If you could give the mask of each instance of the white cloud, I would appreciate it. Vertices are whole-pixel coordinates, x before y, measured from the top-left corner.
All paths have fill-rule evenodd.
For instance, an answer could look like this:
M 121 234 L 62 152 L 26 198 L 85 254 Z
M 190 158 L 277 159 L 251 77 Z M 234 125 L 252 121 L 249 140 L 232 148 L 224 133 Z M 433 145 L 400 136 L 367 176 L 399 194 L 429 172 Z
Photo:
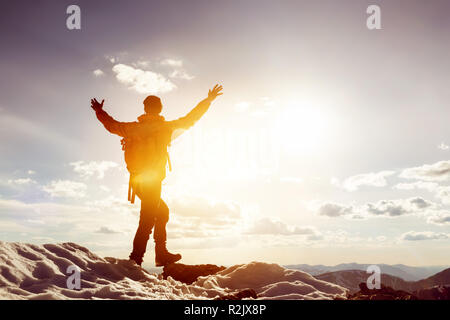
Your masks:
M 113 64 L 117 62 L 118 60 L 116 57 L 112 56 L 106 56 L 106 58 L 109 62 Z
M 361 174 L 349 177 L 343 182 L 342 187 L 348 191 L 355 191 L 359 189 L 359 187 L 364 186 L 383 187 L 387 185 L 386 177 L 393 175 L 396 172 L 392 171 L 380 171 L 382 172 L 373 173 Z
M 274 220 L 269 218 L 263 218 L 254 222 L 254 224 L 244 233 L 248 234 L 269 235 L 288 235 L 286 236 L 295 235 L 308 235 L 310 240 L 316 240 L 321 239 L 321 235 L 314 227 L 308 226 L 289 226 L 283 222 L 278 220 Z
M 165 59 L 160 62 L 161 66 L 162 65 L 174 67 L 182 67 L 183 65 L 183 64 L 182 60 L 176 59 Z
M 436 208 L 436 204 L 434 203 L 419 197 L 413 197 L 415 198 L 390 200 L 381 200 L 375 203 L 368 203 L 361 206 L 346 205 L 335 203 L 323 203 L 316 210 L 318 215 L 333 217 L 345 216 L 354 219 L 366 218 L 370 216 L 382 216 L 395 217 L 410 214 L 414 214 L 423 213 L 427 210 Z
M 221 223 L 225 224 L 234 223 L 241 218 L 241 209 L 237 204 L 229 202 L 216 202 L 205 199 L 205 198 L 189 196 L 184 196 L 181 198 L 177 198 L 169 201 L 168 205 L 172 212 L 181 217 L 190 218 L 199 218 L 199 223 L 207 223 L 214 224 Z
M 136 62 L 135 65 L 141 67 L 146 68 L 150 66 L 150 62 L 145 60 L 140 60 Z
M 325 203 L 321 205 L 320 205 L 317 211 L 318 214 L 324 216 L 333 217 L 337 217 L 347 215 L 355 214 L 355 208 L 352 206 L 348 206 L 336 203 Z
M 27 173 L 30 175 L 34 175 L 36 172 L 32 170 L 28 170 Z
M 438 186 L 438 184 L 433 182 L 417 181 L 418 182 L 408 183 L 399 183 L 392 187 L 395 189 L 402 190 L 408 190 L 423 189 L 428 191 L 431 192 L 435 191 Z
M 443 212 L 438 212 L 433 214 L 427 218 L 427 223 L 439 225 L 450 225 L 450 212 L 448 211 L 441 211 Z
M 104 185 L 100 185 L 100 187 L 99 187 L 102 191 L 106 192 L 110 192 L 112 190 L 110 188 Z
M 450 204 L 450 186 L 441 186 L 436 189 L 436 196 L 442 203 L 446 204 Z
M 174 90 L 176 87 L 176 85 L 162 75 L 151 71 L 145 71 L 141 69 L 135 68 L 131 66 L 123 64 L 116 64 L 112 69 L 115 73 L 118 81 L 127 85 L 131 89 L 143 94 L 155 94 L 168 92 Z
M 95 233 L 108 234 L 117 234 L 121 232 L 115 230 L 108 227 L 103 226 L 101 227 L 97 230 L 96 229 Z
M 93 71 L 94 76 L 99 77 L 104 75 L 104 73 L 101 69 L 97 69 Z
M 411 241 L 434 240 L 445 239 L 450 239 L 449 234 L 443 233 L 439 233 L 427 231 L 421 232 L 410 231 L 401 235 L 400 239 L 402 240 Z
M 195 77 L 189 74 L 184 70 L 174 70 L 173 72 L 169 74 L 169 77 L 177 79 L 190 80 L 194 79 Z
M 17 179 L 12 179 L 8 180 L 8 184 L 15 185 L 24 185 L 37 184 L 35 183 L 37 182 L 30 178 L 21 178 Z
M 118 165 L 117 163 L 110 161 L 92 161 L 88 162 L 80 161 L 76 161 L 78 162 L 73 162 L 68 165 L 73 166 L 75 172 L 80 174 L 81 177 L 85 178 L 90 177 L 96 174 L 98 179 L 103 179 L 107 170 L 117 167 Z
M 439 145 L 438 144 L 438 149 L 443 150 L 448 150 L 450 147 L 448 145 L 443 142 Z
M 420 212 L 426 209 L 433 207 L 434 205 L 433 203 L 418 197 L 415 198 L 394 200 L 381 200 L 374 204 L 370 203 L 366 204 L 365 211 L 369 214 L 377 216 L 389 216 L 393 217 L 407 214 Z
M 47 185 L 43 187 L 43 190 L 50 194 L 53 197 L 60 197 L 79 198 L 84 197 L 87 186 L 83 183 L 67 180 L 58 180 L 56 181 L 52 181 Z
M 422 166 L 404 169 L 399 176 L 403 178 L 410 179 L 422 180 L 427 181 L 445 181 L 450 180 L 450 160 L 445 161 L 440 161 L 436 163 L 429 165 L 426 164 Z

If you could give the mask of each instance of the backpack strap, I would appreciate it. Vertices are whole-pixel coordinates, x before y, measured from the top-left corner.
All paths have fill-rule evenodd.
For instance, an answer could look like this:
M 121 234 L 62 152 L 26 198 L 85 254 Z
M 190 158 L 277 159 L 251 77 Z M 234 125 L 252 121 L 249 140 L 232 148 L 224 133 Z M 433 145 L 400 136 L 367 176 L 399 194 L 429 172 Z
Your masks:
M 134 204 L 135 200 L 135 191 L 133 187 L 132 186 L 132 174 L 130 173 L 129 183 L 128 194 L 128 201 L 129 201 L 132 203 L 130 204 Z
M 169 152 L 167 152 L 167 158 L 169 169 L 169 171 L 172 171 L 172 167 L 170 157 Z

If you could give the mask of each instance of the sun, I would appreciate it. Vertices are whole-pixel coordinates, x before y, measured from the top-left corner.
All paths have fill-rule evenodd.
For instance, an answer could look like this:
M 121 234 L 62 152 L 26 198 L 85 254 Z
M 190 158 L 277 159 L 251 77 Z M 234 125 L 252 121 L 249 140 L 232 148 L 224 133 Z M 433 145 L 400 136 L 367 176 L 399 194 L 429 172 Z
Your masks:
M 323 106 L 316 102 L 312 101 L 300 101 L 287 103 L 280 113 L 276 121 L 275 128 L 275 133 L 278 139 L 280 139 L 281 145 L 285 151 L 299 154 L 312 153 L 320 149 L 324 141 L 324 138 L 330 133 L 330 119 Z

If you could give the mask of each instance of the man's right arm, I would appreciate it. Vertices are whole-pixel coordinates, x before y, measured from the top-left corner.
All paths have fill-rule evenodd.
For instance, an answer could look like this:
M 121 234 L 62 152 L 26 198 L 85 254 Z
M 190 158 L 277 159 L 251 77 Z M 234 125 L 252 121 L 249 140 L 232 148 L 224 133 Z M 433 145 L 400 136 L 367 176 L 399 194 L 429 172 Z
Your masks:
M 223 86 L 216 85 L 212 90 L 209 90 L 208 97 L 202 101 L 185 116 L 176 120 L 170 121 L 170 125 L 173 130 L 180 129 L 187 129 L 194 125 L 207 111 L 209 108 L 211 103 L 215 100 L 217 96 L 222 95 L 221 91 Z

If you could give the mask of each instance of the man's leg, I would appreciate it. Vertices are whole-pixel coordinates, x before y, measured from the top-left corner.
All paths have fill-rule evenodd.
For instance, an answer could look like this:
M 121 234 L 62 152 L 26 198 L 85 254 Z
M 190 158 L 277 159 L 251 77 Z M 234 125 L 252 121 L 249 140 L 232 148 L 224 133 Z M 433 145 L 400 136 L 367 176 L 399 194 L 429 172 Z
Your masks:
M 156 266 L 163 266 L 168 264 L 173 263 L 181 259 L 181 254 L 172 254 L 166 250 L 166 241 L 167 237 L 166 232 L 166 226 L 169 219 L 169 210 L 165 202 L 160 198 L 160 203 L 155 219 L 154 242 L 155 240 L 155 262 Z
M 136 189 L 136 193 L 141 200 L 141 207 L 139 224 L 133 243 L 133 250 L 129 258 L 133 260 L 141 266 L 149 238 L 155 223 L 155 217 L 158 211 L 158 208 L 160 196 L 160 187 L 156 186 L 138 186 Z
M 155 216 L 155 223 L 154 238 L 155 244 L 164 243 L 165 245 L 167 239 L 166 228 L 169 218 L 169 209 L 165 202 L 161 199 L 160 198 L 160 203 L 159 207 Z

